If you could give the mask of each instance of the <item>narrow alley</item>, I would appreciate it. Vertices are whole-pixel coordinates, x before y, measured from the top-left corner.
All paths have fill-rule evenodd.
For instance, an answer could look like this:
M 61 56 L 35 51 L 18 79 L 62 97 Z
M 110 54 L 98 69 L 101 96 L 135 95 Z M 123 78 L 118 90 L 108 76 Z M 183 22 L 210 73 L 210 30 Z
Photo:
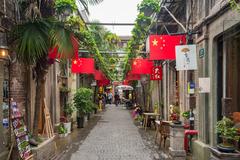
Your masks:
M 129 110 L 123 109 L 122 106 L 117 107 L 114 105 L 108 105 L 106 112 L 103 113 L 100 119 L 97 124 L 92 130 L 88 136 L 79 147 L 78 151 L 72 151 L 70 150 L 63 155 L 62 154 L 61 160 L 65 160 L 69 159 L 74 160 L 134 160 L 153 160 L 154 158 L 152 154 L 150 149 L 145 145 L 137 128 L 134 124 L 131 117 Z

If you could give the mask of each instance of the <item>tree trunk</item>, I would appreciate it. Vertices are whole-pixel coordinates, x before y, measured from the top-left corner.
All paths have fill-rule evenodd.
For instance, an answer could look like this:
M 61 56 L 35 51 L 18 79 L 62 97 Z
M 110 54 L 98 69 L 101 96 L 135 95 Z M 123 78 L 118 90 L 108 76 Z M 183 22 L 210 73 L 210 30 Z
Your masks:
M 38 62 L 35 68 L 36 74 L 36 88 L 35 103 L 34 116 L 33 129 L 33 133 L 34 137 L 37 137 L 39 132 L 39 120 L 40 114 L 42 114 L 41 110 L 40 110 L 43 105 L 43 101 L 45 97 L 45 85 L 47 70 L 49 66 L 47 62 L 48 61 L 41 61 L 43 60 L 47 60 L 43 58 L 43 59 Z

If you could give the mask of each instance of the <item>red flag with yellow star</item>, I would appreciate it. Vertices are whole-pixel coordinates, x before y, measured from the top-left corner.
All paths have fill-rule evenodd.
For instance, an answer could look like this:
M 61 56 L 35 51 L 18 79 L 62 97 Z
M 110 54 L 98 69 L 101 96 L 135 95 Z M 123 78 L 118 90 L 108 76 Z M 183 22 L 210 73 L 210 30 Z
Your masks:
M 132 64 L 131 70 L 131 74 L 151 74 L 152 67 L 154 66 L 153 62 L 148 60 L 149 59 L 137 58 L 135 59 L 133 59 Z
M 174 60 L 176 59 L 175 52 L 175 46 L 177 45 L 186 44 L 186 36 L 184 35 L 170 36 L 172 35 L 150 35 L 149 39 L 150 49 L 150 60 Z
M 89 74 L 94 74 L 95 72 L 94 63 L 94 59 L 92 58 L 77 58 L 72 60 L 72 65 L 71 67 L 72 73 L 76 73 Z

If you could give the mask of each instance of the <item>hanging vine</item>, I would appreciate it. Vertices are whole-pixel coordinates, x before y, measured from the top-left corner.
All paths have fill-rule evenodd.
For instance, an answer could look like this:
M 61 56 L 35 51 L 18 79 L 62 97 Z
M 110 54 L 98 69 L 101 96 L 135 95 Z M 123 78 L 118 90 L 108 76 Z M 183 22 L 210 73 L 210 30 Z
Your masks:
M 129 59 L 135 58 L 141 56 L 141 52 L 145 46 L 145 43 L 151 27 L 154 23 L 154 21 L 152 17 L 148 15 L 154 15 L 152 14 L 157 13 L 161 10 L 160 9 L 161 0 L 144 0 L 138 5 L 138 9 L 139 13 L 136 20 L 135 19 L 135 24 L 133 29 L 132 32 L 132 36 L 129 42 L 128 43 L 126 50 L 127 53 L 124 59 L 123 66 L 122 64 L 123 71 L 123 75 L 122 79 L 124 79 L 127 73 L 131 68 L 130 64 L 129 63 Z

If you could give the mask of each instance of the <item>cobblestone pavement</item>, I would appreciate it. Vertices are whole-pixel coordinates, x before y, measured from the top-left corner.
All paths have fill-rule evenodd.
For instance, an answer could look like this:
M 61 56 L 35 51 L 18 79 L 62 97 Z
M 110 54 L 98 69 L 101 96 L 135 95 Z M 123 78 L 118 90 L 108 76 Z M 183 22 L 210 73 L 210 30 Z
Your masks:
M 150 149 L 145 145 L 138 131 L 138 128 L 134 125 L 128 110 L 125 110 L 121 107 L 117 107 L 113 106 L 108 106 L 107 110 L 87 137 L 76 152 L 71 154 L 71 160 L 152 160 L 154 159 Z

